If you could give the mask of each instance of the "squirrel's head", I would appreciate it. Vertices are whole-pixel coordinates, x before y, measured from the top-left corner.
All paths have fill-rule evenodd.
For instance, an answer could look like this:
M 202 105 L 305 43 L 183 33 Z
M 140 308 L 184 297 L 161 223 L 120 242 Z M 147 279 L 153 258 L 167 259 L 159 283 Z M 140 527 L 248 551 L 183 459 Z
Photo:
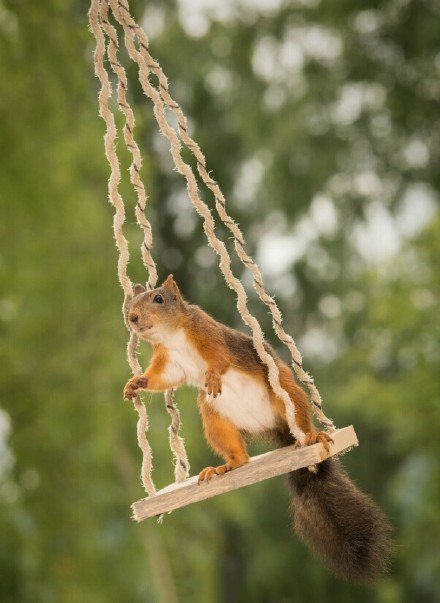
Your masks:
M 162 285 L 156 289 L 147 291 L 142 285 L 135 285 L 134 290 L 134 296 L 129 307 L 128 317 L 130 325 L 140 338 L 154 343 L 158 343 L 166 333 L 177 328 L 182 317 L 182 313 L 186 304 L 172 275 L 169 275 Z

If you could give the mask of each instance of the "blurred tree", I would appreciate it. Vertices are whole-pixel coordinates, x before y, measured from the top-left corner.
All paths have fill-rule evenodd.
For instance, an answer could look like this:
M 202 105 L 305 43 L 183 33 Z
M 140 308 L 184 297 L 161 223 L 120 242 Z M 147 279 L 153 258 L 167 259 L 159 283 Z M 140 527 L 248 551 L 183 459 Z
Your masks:
M 120 402 L 121 387 L 128 374 L 111 228 L 111 208 L 104 203 L 108 170 L 104 157 L 92 64 L 93 40 L 87 30 L 88 1 L 42 0 L 38 3 L 4 0 L 0 4 L 0 66 L 5 84 L 0 99 L 1 196 L 0 397 L 0 599 L 10 601 L 285 601 L 307 597 L 317 601 L 435 601 L 440 596 L 438 542 L 439 445 L 432 430 L 439 412 L 438 281 L 439 98 L 439 51 L 438 6 L 432 1 L 347 2 L 231 0 L 221 2 L 132 2 L 150 37 L 152 52 L 159 59 L 229 202 L 285 314 L 286 328 L 296 337 L 337 424 L 355 423 L 362 446 L 345 459 L 354 478 L 386 508 L 396 526 L 397 560 L 390 575 L 371 588 L 355 588 L 332 578 L 289 533 L 288 498 L 282 480 L 275 480 L 174 513 L 160 526 L 129 522 L 128 504 L 140 496 L 134 414 Z M 161 277 L 173 270 L 187 296 L 227 323 L 239 325 L 232 296 L 221 280 L 179 176 L 171 170 L 170 156 L 130 65 L 131 98 L 137 109 L 137 134 L 144 151 L 144 168 Z M 170 480 L 171 467 L 162 402 L 155 397 L 151 405 L 151 436 L 159 486 Z M 209 460 L 194 402 L 194 391 L 181 393 L 186 439 L 195 472 Z M 126 230 L 134 251 L 130 271 L 136 280 L 146 279 L 138 255 L 139 235 L 130 216 Z M 270 318 L 252 297 L 252 306 L 271 338 Z M 131 213 L 135 199 L 125 176 L 121 188 Z M 122 168 L 129 165 L 121 144 Z

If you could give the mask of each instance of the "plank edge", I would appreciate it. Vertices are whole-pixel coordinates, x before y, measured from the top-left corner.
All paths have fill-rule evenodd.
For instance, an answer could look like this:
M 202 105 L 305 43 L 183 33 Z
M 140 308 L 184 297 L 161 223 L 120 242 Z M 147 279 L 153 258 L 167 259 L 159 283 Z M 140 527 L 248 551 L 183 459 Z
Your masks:
M 296 454 L 304 456 L 304 450 L 307 450 L 307 463 L 298 465 L 294 470 L 313 464 L 317 464 L 333 456 L 338 456 L 344 454 L 358 445 L 358 438 L 352 425 L 337 430 L 334 434 L 335 442 L 330 445 L 330 454 L 326 451 L 321 443 L 315 444 L 306 448 L 296 449 L 292 446 L 277 449 L 252 457 L 249 463 L 227 474 L 213 478 L 210 484 L 218 484 L 220 480 L 228 482 L 233 474 L 233 480 L 236 481 L 237 475 L 241 478 L 239 484 L 233 484 L 226 490 L 218 492 L 215 487 L 210 491 L 205 491 L 206 496 L 190 501 L 175 505 L 169 511 L 165 510 L 160 513 L 147 511 L 147 507 L 153 502 L 155 507 L 159 499 L 165 496 L 169 497 L 173 492 L 177 495 L 182 492 L 193 489 L 198 477 L 194 476 L 180 483 L 173 483 L 158 491 L 156 495 L 138 500 L 131 505 L 134 520 L 138 522 L 182 507 L 197 502 L 253 484 L 289 472 L 289 468 L 260 479 L 253 479 L 252 475 L 257 467 L 263 467 L 273 459 L 281 459 L 294 458 Z

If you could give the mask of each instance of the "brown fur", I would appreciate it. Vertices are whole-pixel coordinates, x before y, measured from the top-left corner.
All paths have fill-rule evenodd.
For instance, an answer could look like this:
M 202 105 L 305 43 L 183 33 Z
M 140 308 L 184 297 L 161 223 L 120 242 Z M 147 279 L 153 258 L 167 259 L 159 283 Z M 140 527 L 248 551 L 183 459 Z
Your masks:
M 206 439 L 214 451 L 225 458 L 226 463 L 217 467 L 208 467 L 203 470 L 199 477 L 200 481 L 211 478 L 214 474 L 221 474 L 238 467 L 248 462 L 249 458 L 242 433 L 237 429 L 233 423 L 218 413 L 209 405 L 205 403 L 206 397 L 205 392 L 200 392 L 197 401 L 203 424 Z
M 267 366 L 260 360 L 250 337 L 219 323 L 201 309 L 184 301 L 176 284 L 171 276 L 157 290 L 146 292 L 140 285 L 135 288 L 136 295 L 131 305 L 129 315 L 141 337 L 148 340 L 148 329 L 153 325 L 165 326 L 171 331 L 183 328 L 187 340 L 206 362 L 205 389 L 199 392 L 198 401 L 206 438 L 211 447 L 225 459 L 225 464 L 215 467 L 207 467 L 199 474 L 199 479 L 205 480 L 245 464 L 249 459 L 243 433 L 228 419 L 217 412 L 212 405 L 205 403 L 206 393 L 216 397 L 221 391 L 222 377 L 230 367 L 243 372 L 250 378 L 260 381 L 266 388 L 277 418 L 278 428 L 260 436 L 272 436 L 281 447 L 294 442 L 287 425 L 284 402 L 274 394 L 269 383 Z M 370 581 L 388 567 L 390 526 L 379 508 L 350 481 L 337 462 L 330 460 L 320 464 L 317 474 L 313 474 L 306 469 L 290 473 L 289 480 L 293 493 L 294 523 L 297 533 L 333 572 L 353 581 Z M 278 368 L 281 387 L 286 390 L 295 407 L 296 419 L 306 438 L 306 445 L 319 441 L 328 448 L 328 435 L 315 429 L 312 423 L 307 394 L 297 383 L 291 370 L 267 344 L 266 349 L 274 359 Z M 183 384 L 165 381 L 162 377 L 168 354 L 165 344 L 153 343 L 153 354 L 150 365 L 142 376 L 133 378 L 127 384 L 123 394 L 132 398 L 140 387 L 158 391 Z M 161 295 L 163 303 L 154 303 L 156 295 Z

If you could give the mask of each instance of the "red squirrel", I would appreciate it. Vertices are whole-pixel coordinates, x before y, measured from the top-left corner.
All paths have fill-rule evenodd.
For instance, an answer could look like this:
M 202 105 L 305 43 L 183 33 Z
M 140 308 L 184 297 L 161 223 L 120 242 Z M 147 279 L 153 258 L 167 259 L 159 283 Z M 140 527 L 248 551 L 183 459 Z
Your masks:
M 268 436 L 282 446 L 295 443 L 287 425 L 284 402 L 275 395 L 269 383 L 267 367 L 260 359 L 249 336 L 219 323 L 200 308 L 185 301 L 171 274 L 159 288 L 148 291 L 141 285 L 136 285 L 128 313 L 129 324 L 139 337 L 152 345 L 153 352 L 150 364 L 143 374 L 129 379 L 124 390 L 124 399 L 132 399 L 139 390 L 160 391 L 190 384 L 198 389 L 198 406 L 202 418 L 206 439 L 213 449 L 224 458 L 225 463 L 216 467 L 207 467 L 199 473 L 199 482 L 209 480 L 215 475 L 220 475 L 249 462 L 245 441 L 246 436 Z M 333 571 L 353 581 L 369 581 L 386 569 L 390 527 L 380 509 L 363 493 L 356 488 L 337 462 L 330 459 L 320 464 L 316 476 L 306 469 L 289 473 L 289 480 L 293 493 L 296 531 Z M 328 451 L 331 438 L 326 432 L 316 430 L 313 424 L 307 394 L 297 383 L 290 367 L 280 359 L 271 347 L 265 343 L 278 368 L 281 387 L 288 393 L 295 408 L 296 421 L 306 436 L 306 446 L 320 441 Z

